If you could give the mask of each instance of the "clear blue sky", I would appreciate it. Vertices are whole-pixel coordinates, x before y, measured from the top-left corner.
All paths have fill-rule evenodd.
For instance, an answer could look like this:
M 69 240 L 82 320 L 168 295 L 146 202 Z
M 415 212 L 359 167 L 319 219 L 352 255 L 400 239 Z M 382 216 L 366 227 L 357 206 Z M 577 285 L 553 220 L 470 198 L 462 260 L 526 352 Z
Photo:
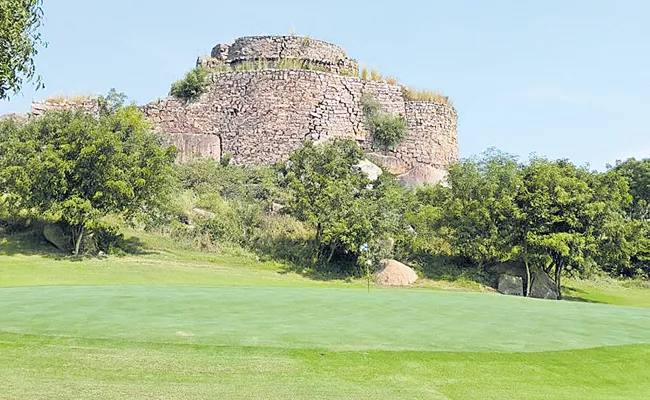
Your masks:
M 128 94 L 130 98 L 140 104 L 165 96 L 172 81 L 194 66 L 197 55 L 208 54 L 216 43 L 228 43 L 240 36 L 264 34 L 287 34 L 291 31 L 339 44 L 354 58 L 413 87 L 442 90 L 452 98 L 459 113 L 459 139 L 461 156 L 468 157 L 491 146 L 525 157 L 533 152 L 553 158 L 568 158 L 579 164 L 589 163 L 593 168 L 602 169 L 606 163 L 632 156 L 650 158 L 650 0 L 452 1 L 283 1 L 253 0 L 220 2 L 204 0 L 167 1 L 137 0 L 90 1 L 86 0 L 45 0 L 46 23 L 42 32 L 49 45 L 37 58 L 37 67 L 48 87 L 38 93 L 29 88 L 9 101 L 0 101 L 0 113 L 28 111 L 32 97 L 41 98 L 56 94 L 105 93 L 112 87 Z

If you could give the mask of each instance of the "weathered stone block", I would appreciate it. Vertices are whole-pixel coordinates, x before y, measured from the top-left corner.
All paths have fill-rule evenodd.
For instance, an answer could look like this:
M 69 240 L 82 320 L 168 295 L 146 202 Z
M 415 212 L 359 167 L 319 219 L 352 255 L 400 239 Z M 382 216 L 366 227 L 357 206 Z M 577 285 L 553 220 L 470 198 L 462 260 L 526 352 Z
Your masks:
M 558 299 L 559 293 L 557 287 L 555 283 L 545 272 L 540 270 L 533 275 L 530 293 L 530 297 L 538 298 L 543 299 Z
M 523 288 L 523 281 L 522 277 L 511 275 L 504 274 L 499 276 L 498 287 L 498 291 L 503 294 L 509 295 L 522 296 L 524 295 Z

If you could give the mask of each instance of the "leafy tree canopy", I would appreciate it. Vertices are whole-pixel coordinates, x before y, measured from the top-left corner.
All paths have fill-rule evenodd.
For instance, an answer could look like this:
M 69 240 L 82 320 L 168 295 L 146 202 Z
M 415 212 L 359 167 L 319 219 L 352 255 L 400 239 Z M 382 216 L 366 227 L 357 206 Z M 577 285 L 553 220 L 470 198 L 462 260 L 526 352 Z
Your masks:
M 152 134 L 141 113 L 133 106 L 116 108 L 111 112 L 95 116 L 73 111 L 47 112 L 42 118 L 35 118 L 21 125 L 6 121 L 0 124 L 0 134 L 4 138 L 0 143 L 0 191 L 9 198 L 14 208 L 53 222 L 62 222 L 71 227 L 77 254 L 85 231 L 91 229 L 99 219 L 109 213 L 131 215 L 141 209 L 154 206 L 168 189 L 175 152 L 174 147 L 164 148 L 158 138 Z
M 356 166 L 362 157 L 362 150 L 355 142 L 347 140 L 335 140 L 316 146 L 309 143 L 303 148 L 296 151 L 284 167 L 285 184 L 290 190 L 293 196 L 287 207 L 288 212 L 297 218 L 315 227 L 317 247 L 315 258 L 328 264 L 335 255 L 358 256 L 362 244 L 370 242 L 396 230 L 402 222 L 403 211 L 398 209 L 404 205 L 399 199 L 403 192 L 390 177 L 380 178 L 377 182 L 371 183 L 367 176 Z
M 42 0 L 0 0 L 0 99 L 8 98 L 11 92 L 16 93 L 20 91 L 25 81 L 31 81 L 35 78 L 37 89 L 43 87 L 41 77 L 36 75 L 34 59 L 40 47 L 46 45 L 41 36 L 39 29 L 41 27 L 44 15 L 42 9 Z

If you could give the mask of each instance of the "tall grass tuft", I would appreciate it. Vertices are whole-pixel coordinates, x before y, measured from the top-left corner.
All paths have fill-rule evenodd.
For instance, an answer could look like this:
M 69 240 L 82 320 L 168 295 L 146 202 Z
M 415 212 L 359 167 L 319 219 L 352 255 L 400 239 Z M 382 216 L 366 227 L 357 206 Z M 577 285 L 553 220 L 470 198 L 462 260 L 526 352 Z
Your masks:
M 84 94 L 75 94 L 73 95 L 55 95 L 45 99 L 45 102 L 52 103 L 60 104 L 67 103 L 72 103 L 77 104 L 82 103 L 92 98 L 92 95 Z
M 360 77 L 362 80 L 367 81 L 369 77 L 369 72 L 367 67 L 366 66 L 362 66 L 361 70 Z
M 452 106 L 453 104 L 450 98 L 441 93 L 427 90 L 414 90 L 403 85 L 402 91 L 406 99 L 413 101 L 433 102 L 445 104 Z

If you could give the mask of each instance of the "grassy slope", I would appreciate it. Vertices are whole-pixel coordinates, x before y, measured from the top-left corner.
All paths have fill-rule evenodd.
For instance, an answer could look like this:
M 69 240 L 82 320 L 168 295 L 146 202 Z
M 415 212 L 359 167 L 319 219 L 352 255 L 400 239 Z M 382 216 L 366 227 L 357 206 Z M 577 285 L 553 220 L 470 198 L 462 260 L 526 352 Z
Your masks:
M 0 290 L 0 399 L 48 398 L 145 398 L 184 399 L 188 398 L 315 399 L 409 398 L 426 399 L 646 399 L 650 384 L 650 309 L 511 298 L 491 294 L 442 292 L 420 289 L 372 289 L 370 293 L 360 289 L 361 283 L 311 281 L 294 274 L 278 274 L 279 264 L 250 261 L 249 257 L 226 257 L 183 250 L 170 241 L 153 237 L 142 237 L 153 252 L 144 256 L 75 262 L 34 255 L 0 238 Z M 613 298 L 616 303 L 649 304 L 650 291 L 639 289 Z M 607 288 L 578 284 L 576 294 L 594 301 L 607 300 Z

